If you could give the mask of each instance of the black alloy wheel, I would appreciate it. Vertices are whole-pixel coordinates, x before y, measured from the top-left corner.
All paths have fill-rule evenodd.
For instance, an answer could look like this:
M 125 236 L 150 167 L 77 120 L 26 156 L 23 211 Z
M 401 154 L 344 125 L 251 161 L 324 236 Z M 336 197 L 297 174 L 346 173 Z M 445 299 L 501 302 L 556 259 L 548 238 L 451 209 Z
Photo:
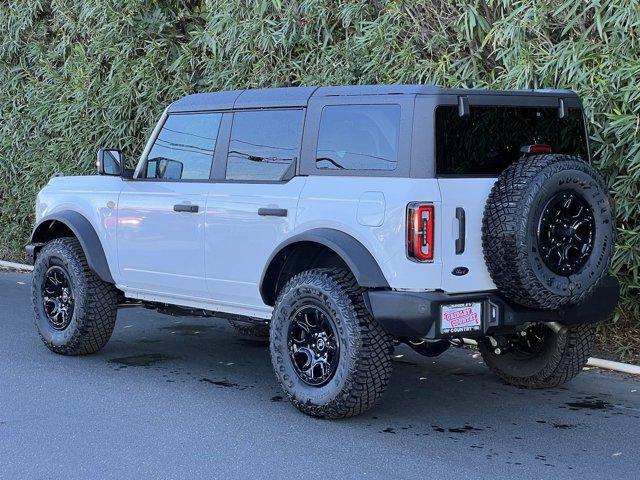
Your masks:
M 581 194 L 568 190 L 555 194 L 548 202 L 543 210 L 538 229 L 538 243 L 542 259 L 548 268 L 553 272 L 559 275 L 568 276 L 577 273 L 586 263 L 593 249 L 595 237 L 595 221 L 592 209 Z
M 42 286 L 43 292 L 42 296 L 45 314 L 49 323 L 54 330 L 63 330 L 67 328 L 73 318 L 74 302 L 74 298 L 73 289 L 67 272 L 60 266 L 54 265 L 49 268 L 45 274 Z
M 97 352 L 106 344 L 112 333 L 116 322 L 119 294 L 114 285 L 102 281 L 89 267 L 80 242 L 76 238 L 65 237 L 52 240 L 43 246 L 36 259 L 32 275 L 31 293 L 37 330 L 44 344 L 53 352 L 64 355 L 82 355 Z
M 340 344 L 334 323 L 330 316 L 318 306 L 311 305 L 302 307 L 294 313 L 288 331 L 287 342 L 290 356 L 295 372 L 302 381 L 308 385 L 318 387 L 324 385 L 331 380 L 339 363 L 340 349 Z
M 538 323 L 532 325 L 520 332 L 520 334 L 509 340 L 509 350 L 520 359 L 532 358 L 538 355 L 543 351 L 546 339 L 554 333 L 549 327 L 542 323 Z
M 350 271 L 338 268 L 315 268 L 300 273 L 289 279 L 278 293 L 270 326 L 270 351 L 276 377 L 281 387 L 294 406 L 304 413 L 317 418 L 344 418 L 357 415 L 371 408 L 386 388 L 392 367 L 393 337 L 387 334 L 367 310 L 364 300 L 365 289 L 360 287 Z

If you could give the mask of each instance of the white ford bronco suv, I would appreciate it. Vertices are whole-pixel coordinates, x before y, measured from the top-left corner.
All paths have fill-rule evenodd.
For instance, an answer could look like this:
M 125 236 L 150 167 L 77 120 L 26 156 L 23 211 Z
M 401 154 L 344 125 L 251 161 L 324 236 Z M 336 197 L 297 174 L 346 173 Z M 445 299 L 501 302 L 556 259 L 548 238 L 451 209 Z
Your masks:
M 557 387 L 581 372 L 592 346 L 597 322 L 608 319 L 618 303 L 619 284 L 608 272 L 615 236 L 614 204 L 600 175 L 590 164 L 588 138 L 580 99 L 568 90 L 495 91 L 442 89 L 428 84 L 281 88 L 194 94 L 178 100 L 165 109 L 134 171 L 126 168 L 122 153 L 111 148 L 98 151 L 98 176 L 53 177 L 37 196 L 36 224 L 27 252 L 34 263 L 32 294 L 37 328 L 46 346 L 57 354 L 80 355 L 99 351 L 111 337 L 119 307 L 138 305 L 170 314 L 223 317 L 244 333 L 269 336 L 271 356 L 278 382 L 298 410 L 315 417 L 334 418 L 353 416 L 372 407 L 389 382 L 394 345 L 404 342 L 423 355 L 434 356 L 474 338 L 488 367 L 504 381 L 524 388 Z

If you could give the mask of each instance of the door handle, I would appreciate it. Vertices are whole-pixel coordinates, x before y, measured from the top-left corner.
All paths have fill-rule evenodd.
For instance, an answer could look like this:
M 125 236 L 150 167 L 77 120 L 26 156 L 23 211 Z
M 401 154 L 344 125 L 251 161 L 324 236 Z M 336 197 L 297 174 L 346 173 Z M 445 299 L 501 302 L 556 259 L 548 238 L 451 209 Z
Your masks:
M 198 213 L 199 209 L 199 205 L 185 204 L 176 204 L 172 209 L 176 212 L 197 213 Z
M 263 216 L 271 216 L 286 217 L 288 213 L 287 209 L 279 208 L 259 208 L 258 211 L 258 215 Z
M 458 237 L 455 242 L 455 252 L 457 256 L 464 253 L 465 248 L 466 226 L 466 219 L 465 210 L 461 207 L 456 207 L 456 211 L 455 215 L 458 222 Z

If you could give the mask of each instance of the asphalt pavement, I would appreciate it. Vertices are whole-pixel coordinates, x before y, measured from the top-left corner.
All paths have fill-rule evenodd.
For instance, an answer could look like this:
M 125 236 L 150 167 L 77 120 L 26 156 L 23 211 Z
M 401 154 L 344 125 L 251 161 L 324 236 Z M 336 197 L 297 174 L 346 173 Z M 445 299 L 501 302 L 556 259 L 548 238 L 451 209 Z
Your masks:
M 168 317 L 142 308 L 120 310 L 113 338 L 100 353 L 83 357 L 66 357 L 53 354 L 43 346 L 33 325 L 29 274 L 3 271 L 0 280 L 0 478 L 13 479 L 130 479 L 252 478 L 256 479 L 415 478 L 519 478 L 634 479 L 640 477 L 640 379 L 590 368 L 561 389 L 530 391 L 507 386 L 491 375 L 474 350 L 453 348 L 437 359 L 422 357 L 403 346 L 396 349 L 393 378 L 379 406 L 359 417 L 338 421 L 317 420 L 304 416 L 283 399 L 272 372 L 266 341 L 239 336 L 224 320 Z

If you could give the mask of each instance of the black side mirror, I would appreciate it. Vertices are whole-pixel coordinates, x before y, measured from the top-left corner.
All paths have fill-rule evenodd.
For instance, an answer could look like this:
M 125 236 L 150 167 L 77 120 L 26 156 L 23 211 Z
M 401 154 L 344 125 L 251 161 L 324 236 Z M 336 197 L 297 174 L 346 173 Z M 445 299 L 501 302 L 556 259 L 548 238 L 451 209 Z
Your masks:
M 98 151 L 97 160 L 98 175 L 103 175 L 118 176 L 122 175 L 124 162 L 124 158 L 123 153 L 117 149 L 102 148 Z

